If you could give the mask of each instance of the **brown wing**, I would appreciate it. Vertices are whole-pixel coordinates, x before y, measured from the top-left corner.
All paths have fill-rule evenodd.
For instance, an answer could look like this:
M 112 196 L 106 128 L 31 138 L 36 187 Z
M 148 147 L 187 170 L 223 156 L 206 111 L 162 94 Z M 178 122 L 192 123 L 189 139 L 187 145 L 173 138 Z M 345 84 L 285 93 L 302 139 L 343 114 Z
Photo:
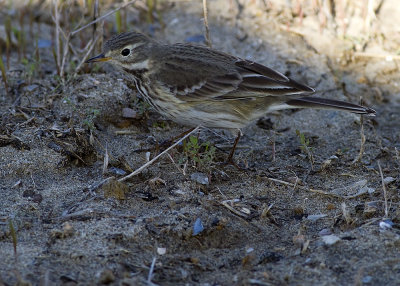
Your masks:
M 204 100 L 206 98 L 216 98 L 230 93 L 236 90 L 241 81 L 241 78 L 239 74 L 234 72 L 226 72 L 219 74 L 213 69 L 209 72 L 205 71 L 204 67 L 200 67 L 198 63 L 197 70 L 188 67 L 176 66 L 174 64 L 168 63 L 166 69 L 159 72 L 164 75 L 162 82 L 166 84 L 170 91 L 175 94 L 179 98 L 188 101 Z M 171 75 L 167 75 L 166 73 L 170 73 L 173 71 Z M 211 76 L 210 74 L 214 72 Z
M 162 59 L 159 74 L 159 80 L 165 84 L 165 86 L 179 98 L 183 100 L 190 101 L 204 100 L 205 98 L 217 100 L 251 99 L 256 97 L 273 96 L 302 95 L 313 93 L 313 89 L 294 81 L 283 75 L 269 68 L 257 63 L 241 59 L 204 47 L 185 44 L 177 44 L 173 53 L 168 54 Z
M 247 91 L 263 93 L 266 95 L 275 96 L 298 95 L 304 95 L 313 93 L 314 89 L 299 83 L 291 79 L 280 73 L 258 63 L 239 59 L 235 64 L 242 77 L 242 81 L 239 86 L 239 91 Z

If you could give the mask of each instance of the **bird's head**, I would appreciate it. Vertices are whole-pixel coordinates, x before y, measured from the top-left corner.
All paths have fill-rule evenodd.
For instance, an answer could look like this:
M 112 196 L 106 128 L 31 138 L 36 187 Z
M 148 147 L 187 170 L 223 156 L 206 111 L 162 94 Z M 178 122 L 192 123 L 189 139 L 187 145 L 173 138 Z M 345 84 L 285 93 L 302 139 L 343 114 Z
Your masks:
M 154 41 L 142 34 L 134 32 L 125 32 L 127 33 L 122 33 L 115 36 L 106 41 L 103 47 L 103 52 L 99 55 L 89 59 L 85 63 L 102 62 L 108 61 L 112 64 L 119 66 L 126 70 L 138 70 L 147 68 L 149 51 Z

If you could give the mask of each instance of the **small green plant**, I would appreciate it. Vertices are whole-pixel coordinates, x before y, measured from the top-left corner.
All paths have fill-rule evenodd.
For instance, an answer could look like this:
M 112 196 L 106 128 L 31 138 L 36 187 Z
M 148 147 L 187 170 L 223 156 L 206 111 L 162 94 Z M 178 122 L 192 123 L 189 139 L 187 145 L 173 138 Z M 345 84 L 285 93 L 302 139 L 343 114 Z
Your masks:
M 167 125 L 166 121 L 155 121 L 154 123 L 153 121 L 152 127 L 155 128 L 165 129 L 167 126 Z
M 55 65 L 56 63 L 57 74 L 59 77 L 60 73 L 60 67 L 58 63 L 56 50 L 53 46 L 52 50 L 52 54 L 54 59 Z M 61 82 L 61 77 L 60 80 Z
M 9 219 L 9 225 L 10 233 L 12 240 L 14 252 L 15 259 L 17 256 L 17 236 L 16 231 L 14 227 L 14 225 L 11 219 Z
M 134 101 L 133 102 L 134 106 L 135 106 L 138 113 L 141 116 L 147 112 L 150 108 L 150 105 L 145 101 L 144 101 L 138 97 L 135 97 Z
M 6 47 L 7 65 L 8 70 L 10 66 L 10 55 L 12 40 L 12 36 L 11 38 L 12 32 L 12 27 L 11 18 L 12 17 L 8 16 L 5 21 L 4 26 L 5 26 L 6 38 Z
M 5 88 L 6 93 L 8 94 L 8 88 L 7 77 L 4 64 L 2 58 L 2 54 L 0 49 L 0 69 L 1 73 Z
M 155 8 L 156 4 L 156 1 L 154 0 L 147 0 L 147 6 L 148 10 L 147 15 L 147 22 L 150 23 L 154 23 L 153 13 L 156 7 Z
M 116 10 L 115 17 L 116 27 L 117 33 L 121 33 L 122 31 L 122 21 L 121 12 L 119 9 L 117 12 Z
M 183 142 L 183 151 L 185 156 L 180 163 L 191 161 L 193 162 L 195 167 L 202 169 L 207 169 L 212 163 L 215 157 L 216 148 L 209 143 L 211 142 L 205 142 L 200 144 L 198 138 L 195 136 L 190 136 L 188 140 Z
M 76 70 L 77 64 L 74 60 L 70 60 L 69 63 L 69 67 L 70 71 L 72 71 Z M 68 79 L 67 80 L 68 82 Z
M 23 31 L 18 29 L 14 27 L 12 27 L 12 32 L 17 40 L 18 44 L 18 58 L 21 59 L 23 54 L 24 54 L 26 43 L 25 36 Z
M 312 147 L 310 147 L 310 140 L 305 137 L 304 133 L 302 133 L 298 130 L 296 130 L 296 133 L 300 140 L 300 144 L 301 144 L 300 148 L 303 153 L 306 154 L 311 164 L 311 168 L 313 169 L 314 158 L 312 152 Z
M 87 127 L 91 131 L 95 129 L 94 120 L 100 113 L 100 110 L 96 109 L 89 109 L 88 111 L 87 109 L 86 117 L 83 121 L 83 125 Z
M 36 59 L 32 61 L 27 60 L 29 59 L 23 58 L 21 61 L 21 62 L 25 67 L 25 69 L 27 80 L 30 84 L 34 78 L 38 77 L 38 76 L 40 72 L 40 59 L 38 62 Z

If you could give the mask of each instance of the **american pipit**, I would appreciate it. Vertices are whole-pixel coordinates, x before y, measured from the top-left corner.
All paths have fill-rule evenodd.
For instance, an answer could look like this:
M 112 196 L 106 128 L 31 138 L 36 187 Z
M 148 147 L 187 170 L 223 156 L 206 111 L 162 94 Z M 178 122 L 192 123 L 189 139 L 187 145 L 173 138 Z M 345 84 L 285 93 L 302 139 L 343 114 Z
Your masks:
M 282 74 L 258 63 L 233 56 L 204 46 L 185 43 L 165 44 L 156 41 L 142 34 L 134 32 L 128 32 L 114 36 L 104 44 L 103 53 L 88 60 L 88 63 L 93 62 L 108 61 L 126 73 L 135 84 L 139 92 L 148 103 L 164 116 L 178 123 L 188 126 L 196 126 L 200 125 L 208 128 L 239 129 L 238 136 L 227 160 L 231 160 L 237 143 L 240 137 L 240 129 L 271 111 L 292 108 L 313 108 L 342 110 L 360 114 L 376 114 L 373 109 L 355 104 L 334 100 L 308 96 L 314 93 L 314 89 L 289 78 Z

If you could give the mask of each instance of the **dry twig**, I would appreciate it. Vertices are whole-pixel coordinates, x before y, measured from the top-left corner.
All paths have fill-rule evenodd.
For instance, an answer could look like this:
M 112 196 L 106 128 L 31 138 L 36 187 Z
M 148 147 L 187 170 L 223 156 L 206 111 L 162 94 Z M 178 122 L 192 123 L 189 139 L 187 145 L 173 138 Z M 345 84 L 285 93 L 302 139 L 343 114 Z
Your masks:
M 68 49 L 71 37 L 71 34 L 68 34 L 65 39 L 65 42 L 63 50 L 63 54 L 62 61 L 60 69 L 60 77 L 63 78 L 64 74 L 64 69 L 68 54 L 69 50 L 70 49 Z
M 341 206 L 342 214 L 348 226 L 349 225 L 353 222 L 353 220 L 350 215 L 350 213 L 347 208 L 347 206 L 345 202 L 342 202 Z
M 100 35 L 97 35 L 95 39 L 91 39 L 87 45 L 85 46 L 90 48 L 88 49 L 87 50 L 87 51 L 84 57 L 83 57 L 81 61 L 78 65 L 75 70 L 75 74 L 73 75 L 76 75 L 79 71 L 81 67 L 85 62 L 87 58 L 94 48 L 97 42 L 100 37 Z
M 224 200 L 226 201 L 222 201 L 221 204 L 222 205 L 228 209 L 233 213 L 240 217 L 245 218 L 249 217 L 245 214 L 239 211 L 238 211 L 231 206 L 230 203 L 235 202 L 240 200 Z
M 205 38 L 207 46 L 212 47 L 212 43 L 211 42 L 209 29 L 208 20 L 207 0 L 203 0 L 203 12 L 204 18 L 205 34 Z
M 385 218 L 388 218 L 388 207 L 387 196 L 387 192 L 384 180 L 383 174 L 380 163 L 378 160 L 378 165 L 379 171 L 381 178 L 382 185 L 384 197 L 385 214 Z
M 361 127 L 360 128 L 360 134 L 361 138 L 360 149 L 358 156 L 353 160 L 352 164 L 356 164 L 356 163 L 361 161 L 365 148 L 366 136 L 365 138 L 364 131 L 363 117 L 364 118 L 361 114 L 360 123 Z
M 180 172 L 184 175 L 186 175 L 185 169 L 181 169 L 176 163 L 172 157 L 168 152 L 167 155 L 169 159 L 170 159 L 173 164 L 178 170 Z M 185 164 L 186 166 L 186 163 Z
M 109 162 L 109 157 L 107 145 L 106 144 L 104 157 L 103 164 L 103 168 L 102 172 L 104 175 L 107 171 L 108 166 Z
M 337 198 L 342 198 L 343 200 L 343 197 L 339 196 L 339 195 L 327 192 L 322 190 L 314 189 L 309 188 L 301 186 L 298 185 L 297 182 L 295 184 L 285 181 L 277 179 L 266 177 L 261 177 L 271 181 L 289 186 L 291 186 L 294 188 L 296 187 L 300 189 L 315 193 L 327 196 L 329 196 Z
M 396 60 L 400 60 L 400 55 L 382 54 L 375 53 L 361 52 L 356 52 L 352 55 L 355 57 L 362 58 L 376 58 L 380 59 L 382 58 L 388 61 Z
M 61 57 L 60 52 L 61 54 L 60 47 L 60 23 L 58 5 L 58 0 L 53 0 L 54 10 L 54 16 L 53 21 L 54 21 L 56 26 L 55 35 L 56 56 L 56 63 L 59 68 L 61 64 Z
M 154 257 L 151 264 L 148 275 L 147 282 L 148 285 L 155 285 L 151 282 L 153 274 L 156 261 L 156 257 Z
M 138 0 L 134 0 L 129 2 L 128 2 L 105 14 L 96 19 L 80 28 L 77 29 L 72 32 L 71 31 L 71 36 L 72 36 L 79 32 L 96 23 L 107 17 L 112 14 L 123 8 L 136 2 Z

